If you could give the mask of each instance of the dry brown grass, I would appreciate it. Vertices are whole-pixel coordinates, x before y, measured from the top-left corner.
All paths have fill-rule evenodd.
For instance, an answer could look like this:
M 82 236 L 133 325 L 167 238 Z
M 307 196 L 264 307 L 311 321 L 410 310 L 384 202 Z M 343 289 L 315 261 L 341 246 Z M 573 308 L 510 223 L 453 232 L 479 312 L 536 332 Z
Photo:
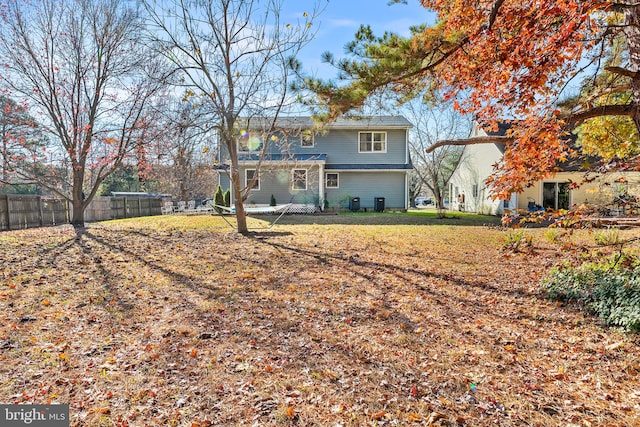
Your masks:
M 392 225 L 285 225 L 244 237 L 224 228 L 218 217 L 171 217 L 102 223 L 77 233 L 69 227 L 0 233 L 0 403 L 70 403 L 73 426 L 141 425 L 215 426 L 516 425 L 634 425 L 640 413 L 640 350 L 636 338 L 605 327 L 571 307 L 554 305 L 539 293 L 537 285 L 542 275 L 563 257 L 543 236 L 543 230 L 532 231 L 537 247 L 533 253 L 515 254 L 501 252 L 500 230 L 483 227 Z

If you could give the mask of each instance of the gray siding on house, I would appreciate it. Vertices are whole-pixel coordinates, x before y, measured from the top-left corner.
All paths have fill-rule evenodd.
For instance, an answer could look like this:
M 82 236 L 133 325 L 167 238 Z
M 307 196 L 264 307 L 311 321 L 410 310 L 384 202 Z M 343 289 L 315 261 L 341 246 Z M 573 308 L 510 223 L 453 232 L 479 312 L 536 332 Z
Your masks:
M 385 209 L 406 209 L 406 173 L 403 171 L 398 172 L 374 171 L 369 172 L 355 171 L 348 172 L 339 172 L 339 188 L 335 189 L 330 188 L 326 189 L 326 197 L 330 208 L 348 208 L 350 199 L 354 197 L 360 197 L 360 208 L 374 209 L 374 199 L 377 197 L 385 197 Z
M 263 168 L 260 174 L 260 190 L 252 189 L 246 201 L 249 204 L 270 204 L 272 194 L 275 198 L 277 204 L 295 203 L 298 204 L 312 204 L 319 207 L 319 187 L 318 174 L 319 170 L 318 166 L 300 165 L 289 167 L 282 167 L 271 170 Z M 307 190 L 296 190 L 292 189 L 292 169 L 307 169 Z M 240 175 L 243 180 L 242 185 L 244 185 L 245 168 L 240 168 Z
M 224 171 L 219 171 L 218 175 L 219 179 L 219 184 L 223 190 L 224 191 L 231 188 L 230 183 L 230 178 L 228 173 Z
M 407 129 L 394 129 L 388 130 L 376 129 L 375 132 L 387 132 L 386 152 L 377 153 L 359 152 L 359 132 L 373 131 L 364 127 L 360 129 L 341 129 L 331 130 L 324 134 L 314 135 L 314 147 L 302 147 L 300 143 L 300 136 L 296 134 L 285 139 L 280 138 L 276 141 L 268 141 L 266 151 L 266 158 L 270 155 L 291 154 L 327 154 L 327 163 L 377 164 L 378 163 L 404 165 L 407 161 L 407 146 L 406 141 Z M 225 147 L 221 147 L 221 159 L 228 159 L 228 151 Z
M 387 137 L 387 150 L 383 153 L 358 153 L 359 140 L 358 140 L 359 130 L 335 130 L 325 135 L 316 136 L 316 146 L 318 151 L 327 154 L 327 163 L 378 164 L 376 163 L 393 164 L 397 164 L 401 165 L 407 163 L 406 141 L 406 130 L 402 129 L 386 131 Z M 361 131 L 368 131 L 364 127 Z

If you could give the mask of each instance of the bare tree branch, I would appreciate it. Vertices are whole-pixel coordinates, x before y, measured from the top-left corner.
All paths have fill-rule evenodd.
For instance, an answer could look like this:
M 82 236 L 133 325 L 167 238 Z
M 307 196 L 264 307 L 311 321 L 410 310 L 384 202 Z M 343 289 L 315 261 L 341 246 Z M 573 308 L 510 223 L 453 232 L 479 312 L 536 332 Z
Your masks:
M 488 23 L 488 29 L 491 29 L 497 17 L 500 8 L 504 2 L 504 0 L 497 0 L 494 4 L 492 8 Z
M 602 105 L 604 106 L 599 106 L 589 109 L 569 114 L 562 118 L 569 123 L 575 124 L 579 124 L 588 119 L 606 116 L 627 116 L 632 117 L 636 112 L 638 107 L 634 105 Z
M 427 148 L 425 152 L 430 153 L 436 149 L 445 146 L 464 146 L 478 144 L 502 144 L 515 140 L 511 137 L 501 136 L 484 136 L 482 137 L 478 137 L 462 139 L 457 139 L 441 140 Z
M 616 66 L 607 66 L 609 67 L 605 67 L 605 70 L 610 72 L 616 74 L 634 79 L 638 77 L 639 76 L 639 72 L 635 71 L 631 71 L 625 68 Z

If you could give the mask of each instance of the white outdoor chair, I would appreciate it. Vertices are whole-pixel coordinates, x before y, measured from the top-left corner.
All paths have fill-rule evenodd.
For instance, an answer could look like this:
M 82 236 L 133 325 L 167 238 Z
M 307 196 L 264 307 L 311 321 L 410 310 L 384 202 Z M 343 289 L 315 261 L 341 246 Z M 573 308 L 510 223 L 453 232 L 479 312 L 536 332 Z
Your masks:
M 164 215 L 168 214 L 172 214 L 174 211 L 173 203 L 170 201 L 168 202 L 164 202 L 162 207 L 161 209 L 161 213 Z

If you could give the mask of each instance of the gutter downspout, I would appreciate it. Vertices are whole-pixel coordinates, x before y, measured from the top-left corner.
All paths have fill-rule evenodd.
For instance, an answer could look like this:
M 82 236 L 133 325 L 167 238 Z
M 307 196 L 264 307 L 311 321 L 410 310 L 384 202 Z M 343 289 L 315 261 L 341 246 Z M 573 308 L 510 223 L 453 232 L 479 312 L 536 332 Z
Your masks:
M 324 202 L 325 198 L 324 183 L 325 182 L 324 175 L 324 163 L 320 163 L 319 166 L 319 208 L 322 213 L 324 210 Z
M 408 210 L 410 206 L 409 187 L 409 178 L 410 170 L 405 171 L 405 210 Z M 408 127 L 405 132 L 405 164 L 408 165 L 410 160 L 409 140 L 410 130 Z

